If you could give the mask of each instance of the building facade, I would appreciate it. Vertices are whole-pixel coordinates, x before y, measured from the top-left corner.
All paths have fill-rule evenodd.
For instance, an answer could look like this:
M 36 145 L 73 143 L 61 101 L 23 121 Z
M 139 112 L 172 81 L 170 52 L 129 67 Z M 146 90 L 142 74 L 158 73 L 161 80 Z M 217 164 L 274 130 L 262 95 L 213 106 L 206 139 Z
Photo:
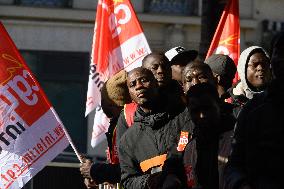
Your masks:
M 0 20 L 4 25 L 29 66 L 37 78 L 70 134 L 78 148 L 80 152 L 99 158 L 104 158 L 105 142 L 95 150 L 90 147 L 90 142 L 92 127 L 92 119 L 84 118 L 85 105 L 89 68 L 90 55 L 96 11 L 97 0 L 0 0 Z M 180 45 L 190 49 L 199 50 L 201 22 L 201 0 L 131 0 L 152 50 L 165 50 L 174 46 Z M 276 32 L 284 30 L 284 17 L 283 13 L 284 1 L 278 0 L 240 0 L 241 49 L 254 45 L 262 45 L 268 49 L 270 39 Z M 76 161 L 70 148 L 57 161 L 66 161 L 65 155 L 72 162 Z

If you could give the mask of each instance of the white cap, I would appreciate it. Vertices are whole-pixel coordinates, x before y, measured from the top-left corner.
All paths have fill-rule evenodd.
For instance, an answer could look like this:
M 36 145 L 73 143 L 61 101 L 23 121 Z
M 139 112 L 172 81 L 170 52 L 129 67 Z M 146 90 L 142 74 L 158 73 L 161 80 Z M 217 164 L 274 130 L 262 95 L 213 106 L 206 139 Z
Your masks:
M 169 60 L 170 61 L 177 55 L 181 53 L 186 51 L 184 47 L 180 46 L 176 46 L 178 47 L 175 47 L 169 50 L 165 53 L 165 55 Z
M 187 50 L 183 47 L 182 46 L 178 46 L 168 50 L 165 54 L 165 55 L 169 60 L 173 64 L 185 64 L 185 65 L 189 62 L 195 60 L 198 55 L 198 51 L 194 50 Z M 181 60 L 180 58 L 182 58 L 182 62 Z

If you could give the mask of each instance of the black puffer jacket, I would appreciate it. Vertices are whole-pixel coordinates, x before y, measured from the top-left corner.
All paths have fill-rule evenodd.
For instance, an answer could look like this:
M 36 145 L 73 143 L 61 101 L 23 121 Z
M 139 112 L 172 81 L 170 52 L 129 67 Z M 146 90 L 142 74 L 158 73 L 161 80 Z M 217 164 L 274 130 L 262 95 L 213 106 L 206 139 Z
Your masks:
M 244 106 L 239 116 L 237 121 L 233 143 L 233 148 L 225 173 L 225 189 L 234 189 L 244 184 L 248 184 L 252 186 L 252 188 L 263 189 L 278 189 L 283 188 L 284 184 L 283 183 L 284 158 L 283 154 L 284 146 L 284 118 L 284 110 L 283 112 L 284 102 L 283 98 L 284 92 L 283 83 L 279 83 L 273 82 L 266 92 L 263 93 L 256 96 Z
M 173 145 L 177 137 L 178 129 L 175 125 L 171 123 L 172 118 L 169 113 L 156 111 L 158 112 L 148 114 L 144 113 L 142 109 L 139 107 L 135 114 L 133 126 L 128 129 L 121 138 L 119 142 L 119 155 L 121 170 L 121 182 L 124 188 L 129 189 L 138 189 L 148 188 L 147 183 L 149 177 L 151 173 L 155 172 L 155 169 L 163 164 L 167 154 L 169 147 Z M 148 161 L 150 159 L 153 161 Z

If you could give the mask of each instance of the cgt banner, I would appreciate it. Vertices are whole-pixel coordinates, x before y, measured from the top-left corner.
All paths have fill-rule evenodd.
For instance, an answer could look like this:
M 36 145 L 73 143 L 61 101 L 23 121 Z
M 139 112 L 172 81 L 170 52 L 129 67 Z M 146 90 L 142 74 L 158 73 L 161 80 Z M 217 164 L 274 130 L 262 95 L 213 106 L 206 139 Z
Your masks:
M 96 108 L 96 111 L 93 129 L 92 140 L 91 145 L 95 146 L 103 139 L 108 128 L 108 120 L 99 105 L 101 100 L 100 91 L 105 81 L 110 77 L 122 69 L 129 71 L 134 68 L 142 65 L 142 59 L 151 52 L 148 44 L 136 15 L 129 0 L 99 0 L 98 2 L 92 49 L 92 58 L 90 68 L 86 107 L 86 115 L 87 115 Z
M 69 144 L 64 132 L 63 125 L 34 78 L 5 29 L 0 21 L 0 189 L 4 189 L 13 188 L 11 189 L 21 188 L 47 164 L 66 148 Z

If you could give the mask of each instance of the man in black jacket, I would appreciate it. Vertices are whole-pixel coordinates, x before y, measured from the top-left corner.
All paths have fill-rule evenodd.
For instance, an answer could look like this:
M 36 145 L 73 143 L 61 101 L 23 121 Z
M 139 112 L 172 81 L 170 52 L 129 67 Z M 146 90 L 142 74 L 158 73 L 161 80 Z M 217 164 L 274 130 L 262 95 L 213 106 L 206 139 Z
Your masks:
M 136 68 L 128 73 L 127 85 L 128 85 L 129 92 L 134 102 L 138 103 L 138 108 L 135 113 L 133 126 L 128 129 L 121 138 L 118 145 L 119 157 L 121 169 L 121 182 L 124 188 L 128 189 L 147 188 L 155 188 L 152 180 L 156 180 L 158 179 L 153 179 L 158 172 L 161 172 L 161 168 L 166 158 L 168 149 L 172 145 L 176 138 L 178 132 L 176 126 L 168 123 L 173 119 L 173 115 L 170 114 L 168 103 L 164 103 L 164 96 L 161 96 L 158 92 L 157 81 L 150 70 L 143 68 Z M 175 183 L 173 180 L 174 185 L 179 188 L 180 182 Z
M 272 48 L 272 56 L 271 60 L 273 79 L 271 85 L 262 93 L 256 96 L 245 105 L 239 115 L 236 126 L 232 149 L 232 153 L 229 159 L 227 168 L 225 171 L 225 189 L 278 189 L 283 188 L 284 184 L 283 183 L 284 158 L 283 154 L 284 146 L 284 126 L 284 119 L 283 121 L 284 114 L 283 110 L 284 102 L 283 98 L 284 92 L 283 81 L 284 83 L 284 33 L 281 33 L 274 42 Z
M 157 88 L 159 95 L 163 97 L 164 103 L 168 106 L 167 110 L 170 114 L 175 115 L 179 114 L 184 110 L 185 106 L 182 100 L 183 94 L 182 87 L 178 83 L 178 82 L 172 79 L 171 65 L 169 61 L 166 56 L 162 53 L 153 52 L 149 54 L 143 59 L 142 64 L 142 68 L 146 68 L 152 72 L 154 76 L 157 81 Z M 128 123 L 133 121 L 133 114 L 125 110 L 129 104 L 127 104 L 124 109 L 119 118 L 117 124 L 117 132 L 116 136 L 118 142 L 121 137 L 125 132 L 133 123 Z

